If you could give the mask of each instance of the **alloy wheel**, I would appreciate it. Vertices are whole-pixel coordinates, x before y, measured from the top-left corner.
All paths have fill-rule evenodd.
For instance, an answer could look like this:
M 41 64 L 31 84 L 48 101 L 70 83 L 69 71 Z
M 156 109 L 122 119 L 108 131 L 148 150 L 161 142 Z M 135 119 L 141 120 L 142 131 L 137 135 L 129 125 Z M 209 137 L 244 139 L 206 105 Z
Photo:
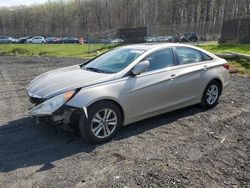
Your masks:
M 213 84 L 211 85 L 210 86 L 207 91 L 206 98 L 207 102 L 209 105 L 213 105 L 217 100 L 219 94 L 219 90 L 217 86 L 218 85 Z
M 109 136 L 113 133 L 116 128 L 117 124 L 117 116 L 115 112 L 113 110 L 109 109 L 106 108 L 101 110 L 95 114 L 91 122 L 91 130 L 94 135 L 99 138 L 105 138 Z

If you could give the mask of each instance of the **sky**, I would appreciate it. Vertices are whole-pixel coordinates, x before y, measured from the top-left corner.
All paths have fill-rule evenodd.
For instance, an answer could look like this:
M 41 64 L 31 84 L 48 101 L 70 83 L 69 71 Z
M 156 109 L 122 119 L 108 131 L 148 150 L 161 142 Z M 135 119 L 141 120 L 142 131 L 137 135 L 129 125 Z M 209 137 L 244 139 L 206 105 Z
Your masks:
M 30 5 L 35 3 L 39 4 L 44 3 L 49 0 L 0 0 L 0 7 L 9 7 L 13 6 L 26 5 Z

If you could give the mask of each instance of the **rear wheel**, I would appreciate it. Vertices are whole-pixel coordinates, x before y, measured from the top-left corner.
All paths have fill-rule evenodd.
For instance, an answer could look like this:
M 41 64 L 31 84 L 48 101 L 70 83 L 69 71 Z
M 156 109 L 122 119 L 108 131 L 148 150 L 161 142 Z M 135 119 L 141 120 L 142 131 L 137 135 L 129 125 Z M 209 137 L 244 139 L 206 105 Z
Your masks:
M 218 102 L 218 100 L 220 96 L 221 91 L 221 87 L 218 81 L 214 80 L 210 82 L 205 89 L 203 93 L 202 102 L 201 100 L 201 105 L 206 108 L 213 108 Z
M 79 129 L 82 135 L 85 139 L 88 142 L 93 144 L 106 142 L 112 139 L 117 133 L 122 125 L 122 117 L 121 112 L 119 108 L 115 103 L 111 102 L 101 102 L 96 104 L 95 104 L 89 108 L 88 113 L 88 118 L 81 116 L 79 124 Z

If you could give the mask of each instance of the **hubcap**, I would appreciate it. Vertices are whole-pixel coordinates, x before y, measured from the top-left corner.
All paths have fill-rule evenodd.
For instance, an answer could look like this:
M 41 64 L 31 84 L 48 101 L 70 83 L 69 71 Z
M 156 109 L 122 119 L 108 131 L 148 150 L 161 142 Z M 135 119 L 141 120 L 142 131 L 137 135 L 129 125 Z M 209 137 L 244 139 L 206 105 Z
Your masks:
M 91 130 L 94 135 L 99 138 L 105 138 L 111 135 L 114 131 L 117 125 L 117 117 L 114 111 L 110 109 L 103 109 L 96 113 L 92 120 L 91 125 Z
M 215 103 L 218 97 L 218 89 L 217 85 L 214 85 L 214 84 L 210 86 L 207 91 L 206 97 L 207 103 L 211 105 Z

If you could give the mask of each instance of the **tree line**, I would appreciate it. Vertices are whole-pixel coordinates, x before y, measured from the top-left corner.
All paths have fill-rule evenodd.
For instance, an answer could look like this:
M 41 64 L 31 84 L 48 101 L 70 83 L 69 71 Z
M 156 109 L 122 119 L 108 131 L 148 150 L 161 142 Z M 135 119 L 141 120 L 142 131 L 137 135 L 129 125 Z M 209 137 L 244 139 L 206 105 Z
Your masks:
M 152 35 L 158 32 L 156 28 L 163 25 L 164 29 L 176 32 L 174 28 L 178 28 L 182 32 L 183 28 L 178 26 L 185 26 L 187 30 L 193 30 L 197 31 L 203 35 L 208 35 L 210 31 L 214 33 L 220 32 L 221 26 L 223 21 L 240 17 L 250 14 L 250 0 L 69 0 L 60 0 L 56 1 L 49 1 L 44 4 L 28 6 L 22 6 L 0 9 L 0 35 L 8 35 L 17 37 L 21 36 L 30 35 L 59 36 L 96 36 L 112 34 L 118 28 L 146 27 L 151 28 Z

